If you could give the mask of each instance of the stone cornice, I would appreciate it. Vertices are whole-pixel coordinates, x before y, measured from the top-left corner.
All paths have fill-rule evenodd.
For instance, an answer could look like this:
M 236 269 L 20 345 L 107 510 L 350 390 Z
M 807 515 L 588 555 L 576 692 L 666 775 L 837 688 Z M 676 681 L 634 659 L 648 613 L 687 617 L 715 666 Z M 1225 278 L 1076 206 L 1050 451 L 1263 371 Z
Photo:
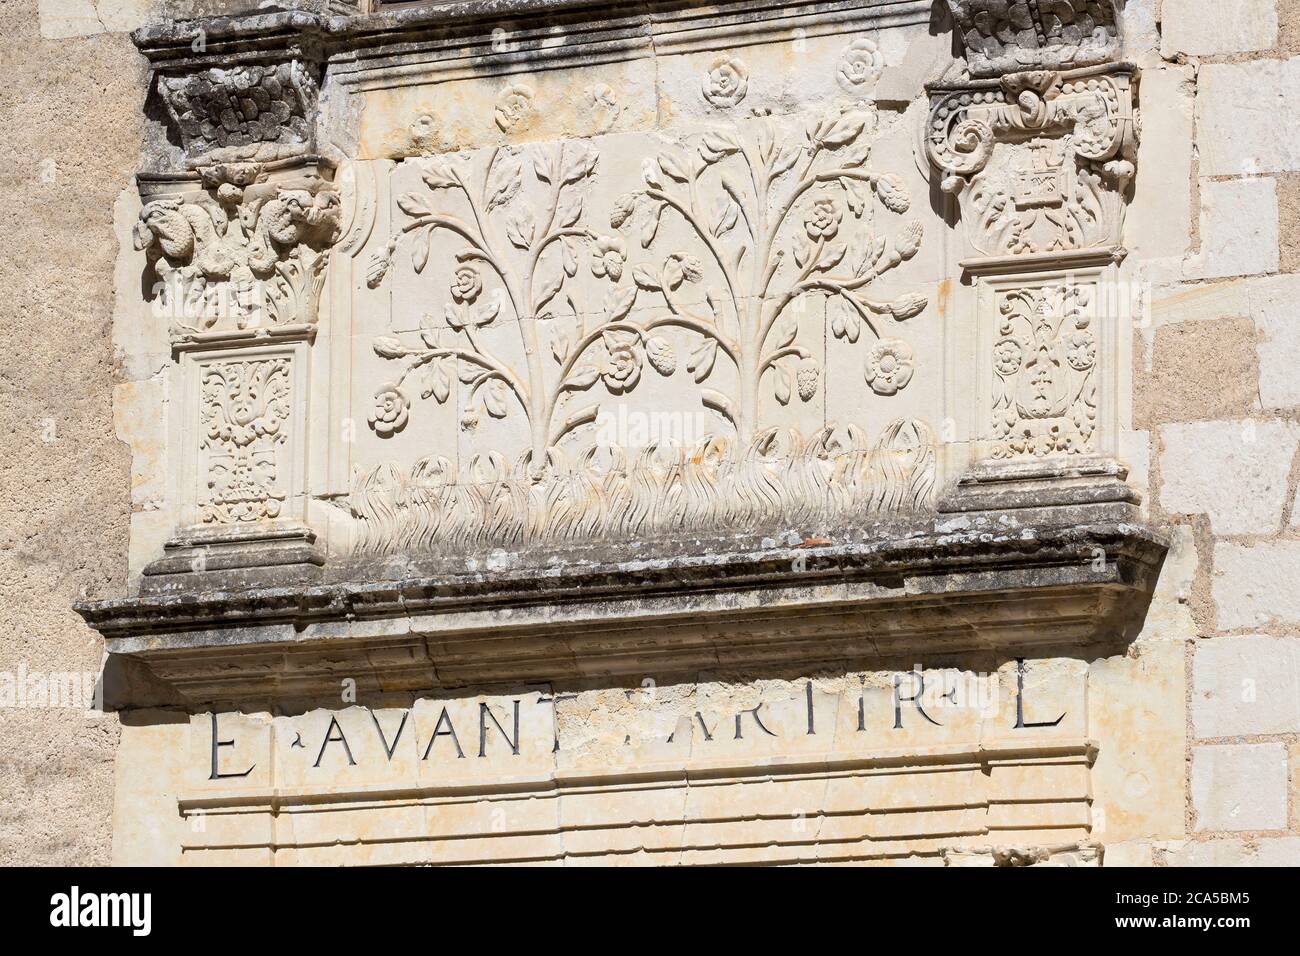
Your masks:
M 710 666 L 805 665 L 858 655 L 879 656 L 917 651 L 1008 650 L 1037 645 L 1081 645 L 1130 640 L 1136 633 L 1167 545 L 1161 534 L 1121 520 L 1054 528 L 1023 525 L 1011 531 L 985 516 L 962 514 L 940 522 L 933 531 L 859 546 L 826 545 L 653 561 L 414 579 L 166 595 L 80 604 L 77 610 L 103 634 L 118 661 L 141 666 L 190 703 L 254 704 L 274 698 L 307 699 L 337 690 L 338 675 L 346 672 L 371 690 L 411 690 L 476 683 L 559 680 L 595 674 L 644 674 Z M 135 706 L 147 702 L 138 688 L 124 695 Z

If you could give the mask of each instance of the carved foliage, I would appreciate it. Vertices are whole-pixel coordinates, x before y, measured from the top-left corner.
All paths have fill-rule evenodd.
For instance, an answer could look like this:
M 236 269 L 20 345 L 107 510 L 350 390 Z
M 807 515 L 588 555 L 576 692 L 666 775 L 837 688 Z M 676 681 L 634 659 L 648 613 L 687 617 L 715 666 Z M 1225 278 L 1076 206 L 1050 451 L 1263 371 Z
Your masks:
M 192 158 L 206 153 L 205 160 L 273 160 L 301 152 L 312 140 L 312 114 L 316 98 L 316 84 L 302 63 L 292 61 L 270 65 L 250 64 L 224 68 L 213 68 L 178 77 L 159 76 L 158 88 L 181 135 L 186 150 Z
M 1136 135 L 1128 74 L 1090 71 L 1068 75 L 1039 71 L 1004 76 L 996 87 L 987 83 L 933 93 L 926 143 L 930 160 L 943 177 L 943 190 L 961 197 L 971 243 L 985 255 L 1064 251 L 1118 243 L 1124 208 L 1124 193 L 1134 173 Z
M 286 356 L 241 361 L 223 360 L 205 365 L 202 370 L 200 415 L 205 466 L 202 474 L 199 513 L 200 521 L 209 524 L 232 524 L 277 518 L 286 497 L 281 484 L 279 455 L 288 435 L 285 427 L 290 415 L 290 359 Z
M 204 191 L 155 199 L 146 203 L 134 231 L 135 248 L 145 250 L 160 281 L 155 308 L 169 319 L 174 340 L 213 328 L 240 329 L 314 323 L 326 260 L 326 250 L 337 238 L 341 216 L 338 194 L 331 185 L 314 176 L 271 183 L 256 164 L 226 164 L 202 169 Z
M 1038 457 L 1060 453 L 1075 454 L 1093 451 L 1098 405 L 1096 371 L 1098 345 L 1092 326 L 1089 288 L 1075 285 L 1053 285 L 999 293 L 999 332 L 991 358 L 994 375 L 992 421 L 995 458 Z
M 1039 67 L 1058 69 L 1099 64 L 1112 60 L 1118 51 L 1119 41 L 1115 0 L 947 0 L 965 48 L 972 76 L 990 76 Z
M 866 329 L 878 341 L 863 358 L 864 380 L 877 395 L 890 396 L 908 385 L 915 364 L 911 348 L 883 328 L 919 315 L 928 299 L 915 293 L 885 299 L 872 294 L 875 281 L 918 253 L 924 233 L 920 219 L 903 219 L 912 201 L 901 178 L 867 166 L 876 115 L 868 105 L 837 105 L 792 139 L 768 119 L 710 130 L 645 160 L 641 183 L 615 200 L 608 235 L 585 226 L 584 189 L 597 168 L 598 154 L 583 142 L 498 149 L 481 165 L 456 156 L 422 162 L 424 189 L 396 200 L 407 221 L 370 264 L 368 282 L 375 287 L 409 254 L 413 271 L 423 273 L 440 234 L 457 240 L 453 278 L 418 335 L 382 335 L 372 344 L 377 355 L 400 365 L 393 379 L 379 388 L 369 424 L 381 437 L 398 433 L 410 419 L 412 382 L 421 398 L 447 403 L 458 392 L 463 428 L 522 409 L 530 427 L 531 445 L 513 466 L 504 458 L 481 457 L 456 477 L 434 459 L 415 471 L 440 476 L 431 486 L 412 475 L 401 487 L 438 497 L 440 514 L 471 488 L 510 487 L 501 500 L 512 528 L 564 535 L 557 514 L 582 511 L 581 525 L 603 533 L 626 533 L 621 517 L 600 514 L 609 483 L 645 481 L 616 467 L 607 479 L 593 462 L 571 468 L 561 446 L 576 429 L 596 421 L 601 404 L 582 398 L 596 386 L 613 396 L 634 391 L 646 372 L 690 375 L 704 404 L 726 424 L 721 437 L 706 443 L 718 474 L 705 478 L 699 463 L 624 462 L 635 471 L 666 469 L 713 503 L 692 505 L 690 513 L 711 509 L 713 528 L 730 527 L 747 489 L 771 484 L 770 468 L 743 464 L 766 459 L 781 444 L 783 461 L 806 460 L 828 439 L 781 438 L 760 419 L 760 388 L 782 405 L 816 397 L 822 368 L 801 340 L 801 309 L 789 308 L 805 296 L 825 297 L 833 336 L 852 345 Z M 861 507 L 912 507 L 927 497 L 933 481 L 933 459 L 897 472 L 887 490 L 867 493 L 863 482 L 852 483 Z M 383 468 L 359 477 L 352 507 L 365 521 L 380 522 L 401 496 L 379 495 L 388 505 L 367 504 L 376 487 L 392 488 L 396 478 Z M 480 330 L 505 322 L 518 330 L 522 363 L 487 346 Z M 599 308 L 585 308 L 572 280 L 583 267 L 608 286 Z M 738 384 L 729 394 L 707 386 L 720 361 L 731 364 Z M 859 432 L 843 433 L 831 432 L 859 457 L 871 450 Z M 894 430 L 931 440 L 924 424 L 900 421 Z M 590 513 L 573 497 L 563 506 L 550 499 L 585 487 Z M 680 356 L 667 328 L 686 330 L 692 340 Z M 804 482 L 819 486 L 821 465 L 805 465 Z M 670 218 L 686 229 L 664 230 Z

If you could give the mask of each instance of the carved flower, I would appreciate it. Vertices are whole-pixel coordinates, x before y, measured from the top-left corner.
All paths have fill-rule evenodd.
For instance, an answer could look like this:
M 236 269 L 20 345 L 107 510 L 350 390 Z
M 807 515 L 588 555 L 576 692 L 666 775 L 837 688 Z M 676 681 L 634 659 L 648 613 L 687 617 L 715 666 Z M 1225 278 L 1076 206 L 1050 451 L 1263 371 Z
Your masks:
M 837 201 L 832 196 L 819 196 L 813 203 L 805 215 L 804 223 L 809 237 L 814 240 L 830 240 L 836 235 L 844 213 Z
M 376 433 L 382 436 L 389 436 L 403 428 L 407 422 L 409 415 L 409 402 L 403 392 L 395 384 L 384 384 L 375 394 L 375 409 L 368 418 L 369 423 Z
M 912 350 L 907 343 L 897 339 L 882 339 L 871 350 L 866 361 L 865 372 L 866 381 L 875 393 L 882 395 L 892 395 L 907 385 L 911 378 L 914 370 Z
M 743 100 L 747 92 L 748 78 L 748 69 L 739 58 L 724 55 L 715 59 L 703 82 L 703 94 L 706 100 L 715 107 L 722 108 L 733 107 Z
M 495 110 L 495 120 L 498 127 L 504 132 L 509 132 L 520 124 L 532 110 L 533 93 L 529 87 L 519 84 L 511 84 L 501 91 L 497 99 Z
M 1067 360 L 1071 367 L 1078 371 L 1086 371 L 1094 366 L 1096 355 L 1096 344 L 1093 335 L 1086 331 L 1076 331 L 1069 334 L 1065 340 L 1067 349 L 1066 354 Z
M 905 213 L 910 206 L 910 196 L 906 187 L 901 178 L 897 174 L 889 173 L 878 178 L 875 183 L 876 192 L 884 206 L 891 211 L 898 214 Z
M 592 252 L 592 274 L 598 278 L 607 277 L 614 283 L 619 282 L 623 274 L 626 252 L 625 242 L 620 237 L 597 237 Z
M 621 229 L 634 212 L 639 195 L 635 193 L 626 193 L 619 196 L 616 200 L 610 215 L 610 223 L 612 228 Z
M 888 303 L 888 309 L 895 320 L 904 321 L 920 314 L 928 304 L 928 297 L 919 293 L 910 293 Z
M 1006 376 L 1014 375 L 1021 368 L 1023 361 L 1023 350 L 1018 340 L 1007 338 L 998 342 L 994 348 L 994 363 L 995 369 L 999 375 Z
M 877 78 L 884 66 L 884 60 L 875 43 L 867 38 L 860 38 L 852 43 L 843 54 L 838 67 L 837 77 L 841 85 L 850 92 L 855 92 L 857 88 Z
M 901 259 L 905 261 L 911 259 L 919 250 L 924 233 L 923 223 L 917 219 L 913 219 L 906 222 L 900 230 L 895 240 L 895 248 Z
M 454 300 L 459 303 L 472 304 L 482 291 L 482 279 L 477 269 L 471 266 L 461 266 L 456 272 L 451 283 L 450 288 Z
M 620 394 L 633 388 L 639 380 L 644 351 L 639 333 L 622 330 L 610 330 L 603 334 L 604 343 L 608 354 L 608 364 L 601 376 L 607 388 L 614 394 Z

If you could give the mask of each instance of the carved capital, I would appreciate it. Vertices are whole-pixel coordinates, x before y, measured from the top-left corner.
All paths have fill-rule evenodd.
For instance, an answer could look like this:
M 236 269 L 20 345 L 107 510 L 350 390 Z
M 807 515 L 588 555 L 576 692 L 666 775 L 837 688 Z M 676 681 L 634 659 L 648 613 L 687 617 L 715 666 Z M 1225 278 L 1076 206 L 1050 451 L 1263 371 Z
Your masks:
M 1060 70 L 1101 64 L 1115 60 L 1120 47 L 1116 0 L 947 0 L 965 49 L 971 74 L 975 77 L 995 77 L 1003 74 L 1041 68 Z
M 976 80 L 960 85 L 930 85 L 931 107 L 923 144 L 930 164 L 940 174 L 942 191 L 960 197 L 972 245 L 984 256 L 1072 250 L 1118 244 L 1124 204 L 1123 195 L 1134 174 L 1138 133 L 1134 110 L 1135 71 L 1130 65 L 1119 65 L 1062 72 L 1043 70 L 1008 74 L 996 80 Z
M 173 343 L 177 347 L 228 338 L 241 339 L 310 332 L 315 324 L 329 247 L 338 239 L 342 207 L 328 167 L 311 161 L 291 164 L 225 163 L 203 167 L 191 176 L 139 176 L 144 205 L 134 232 L 135 247 L 146 252 L 154 276 L 154 311 L 167 319 Z

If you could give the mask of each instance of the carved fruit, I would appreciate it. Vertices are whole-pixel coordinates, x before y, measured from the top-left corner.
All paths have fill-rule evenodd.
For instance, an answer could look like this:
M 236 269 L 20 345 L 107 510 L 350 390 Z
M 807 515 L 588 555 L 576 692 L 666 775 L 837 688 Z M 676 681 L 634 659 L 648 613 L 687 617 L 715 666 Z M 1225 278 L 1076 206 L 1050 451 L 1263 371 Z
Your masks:
M 646 355 L 651 365 L 661 374 L 667 376 L 671 375 L 676 371 L 677 360 L 674 348 L 670 342 L 659 336 L 653 336 L 646 342 Z
M 798 393 L 801 400 L 805 402 L 810 401 L 816 393 L 819 380 L 819 368 L 814 359 L 806 358 L 800 362 L 796 375 Z

